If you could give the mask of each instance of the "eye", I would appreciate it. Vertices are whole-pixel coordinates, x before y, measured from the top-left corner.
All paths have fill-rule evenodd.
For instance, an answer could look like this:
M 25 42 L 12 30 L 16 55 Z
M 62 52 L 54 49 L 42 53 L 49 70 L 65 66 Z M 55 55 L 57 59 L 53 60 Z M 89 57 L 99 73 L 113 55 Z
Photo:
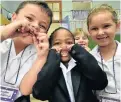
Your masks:
M 33 22 L 33 18 L 32 18 L 28 16 L 25 17 L 31 22 L 32 20 Z
M 83 36 L 82 39 L 84 40 L 88 39 L 87 36 Z
M 104 28 L 107 28 L 111 26 L 112 25 L 104 25 Z
M 75 37 L 75 40 L 79 40 L 80 38 L 79 37 Z
M 40 24 L 39 27 L 45 30 L 47 30 L 47 27 L 46 29 L 45 25 Z
M 52 45 L 60 45 L 60 42 L 56 42 Z
M 73 44 L 73 41 L 67 41 L 67 44 Z
M 91 30 L 95 31 L 99 29 L 97 28 L 91 28 Z

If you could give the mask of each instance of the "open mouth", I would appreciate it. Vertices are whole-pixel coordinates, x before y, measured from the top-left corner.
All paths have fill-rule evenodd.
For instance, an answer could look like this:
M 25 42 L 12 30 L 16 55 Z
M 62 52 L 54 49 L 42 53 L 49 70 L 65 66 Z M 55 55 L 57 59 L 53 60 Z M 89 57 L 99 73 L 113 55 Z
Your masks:
M 61 57 L 67 57 L 69 53 L 68 50 L 62 50 L 61 53 Z
M 77 43 L 81 46 L 83 47 L 87 44 L 84 43 Z

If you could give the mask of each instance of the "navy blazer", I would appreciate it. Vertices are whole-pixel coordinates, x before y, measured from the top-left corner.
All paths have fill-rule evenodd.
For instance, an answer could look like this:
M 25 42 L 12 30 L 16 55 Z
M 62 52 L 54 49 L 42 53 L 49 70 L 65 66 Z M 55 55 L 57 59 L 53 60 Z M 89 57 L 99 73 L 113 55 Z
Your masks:
M 80 46 L 77 44 L 75 44 L 72 48 L 70 52 L 70 54 L 76 61 L 77 65 L 71 70 L 72 82 L 74 92 L 75 102 L 99 102 L 99 101 L 93 92 L 93 90 L 100 90 L 104 89 L 107 85 L 108 83 L 106 74 L 99 66 L 95 58 L 88 52 Z M 61 60 L 59 54 L 57 54 L 55 50 L 50 50 L 46 64 L 44 66 L 40 72 L 39 72 L 36 83 L 35 84 L 33 87 L 33 91 L 32 93 L 35 98 L 41 100 L 49 100 L 49 102 L 71 102 L 70 99 L 70 98 L 66 85 L 64 77 L 62 71 L 60 67 L 60 62 Z
M 30 102 L 30 96 L 29 95 L 27 96 L 22 96 L 16 99 L 14 102 Z

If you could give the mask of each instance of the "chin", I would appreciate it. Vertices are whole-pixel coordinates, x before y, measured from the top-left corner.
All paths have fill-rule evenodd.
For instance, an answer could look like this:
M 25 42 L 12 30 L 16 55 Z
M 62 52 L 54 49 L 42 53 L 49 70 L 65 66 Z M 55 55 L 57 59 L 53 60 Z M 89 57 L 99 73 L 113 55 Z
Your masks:
M 61 58 L 61 61 L 63 62 L 67 62 L 71 59 L 69 58 Z
M 108 46 L 110 44 L 108 43 L 99 43 L 98 45 L 102 47 Z

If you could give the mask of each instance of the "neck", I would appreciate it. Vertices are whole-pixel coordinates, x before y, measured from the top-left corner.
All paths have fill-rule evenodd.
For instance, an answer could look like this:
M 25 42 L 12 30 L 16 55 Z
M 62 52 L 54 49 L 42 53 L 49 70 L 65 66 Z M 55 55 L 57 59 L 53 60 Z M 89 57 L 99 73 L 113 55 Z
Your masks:
M 100 52 L 103 58 L 103 59 L 107 60 L 111 58 L 113 57 L 111 56 L 114 56 L 116 49 L 117 46 L 115 41 L 110 44 L 111 45 L 105 46 L 100 46 L 99 49 Z
M 19 37 L 15 37 L 17 38 L 13 38 L 15 48 L 16 54 L 16 55 L 20 53 L 25 47 L 26 49 L 26 46 L 29 46 L 23 42 L 22 41 Z

